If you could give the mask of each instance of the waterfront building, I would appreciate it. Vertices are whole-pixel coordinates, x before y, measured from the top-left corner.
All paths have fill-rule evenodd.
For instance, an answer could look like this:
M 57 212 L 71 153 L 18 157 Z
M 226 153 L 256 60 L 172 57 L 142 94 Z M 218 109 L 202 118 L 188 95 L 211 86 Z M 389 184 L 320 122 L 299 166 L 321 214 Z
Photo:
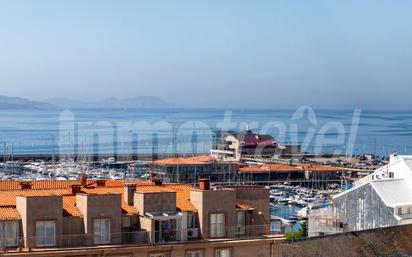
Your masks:
M 229 162 L 220 160 L 213 157 L 202 155 L 202 156 L 170 158 L 166 159 L 153 161 L 152 169 L 151 171 L 152 175 L 165 181 L 179 183 L 196 183 L 201 178 L 207 178 L 212 182 L 233 182 L 236 180 L 238 163 L 234 162 Z
M 239 181 L 244 184 L 261 184 L 277 182 L 286 182 L 294 184 L 300 184 L 312 187 L 319 188 L 325 187 L 329 184 L 336 183 L 340 183 L 346 171 L 343 169 L 338 167 L 325 165 L 303 164 L 291 165 L 283 163 L 268 163 L 253 166 L 239 167 L 238 172 Z
M 213 157 L 229 161 L 240 161 L 244 157 L 260 157 L 271 158 L 275 155 L 277 148 L 278 143 L 271 135 L 265 134 L 260 134 L 254 133 L 250 130 L 246 130 L 241 132 L 227 131 L 220 131 L 216 132 L 214 141 L 213 148 L 210 152 Z
M 315 213 L 309 215 L 309 235 L 320 235 L 328 233 L 335 230 L 339 232 L 352 231 L 356 231 L 407 224 L 412 224 L 412 156 L 398 156 L 394 154 L 391 155 L 389 164 L 379 168 L 371 174 L 355 182 L 353 188 L 335 196 L 333 200 L 333 206 L 328 208 L 329 214 L 318 215 Z M 320 222 L 326 225 L 322 232 L 319 227 L 315 224 Z M 315 228 L 319 230 L 314 233 L 310 228 Z M 334 221 L 327 223 L 327 219 L 331 219 L 333 217 Z
M 60 256 L 165 257 L 185 256 L 190 257 L 244 257 L 255 256 L 270 257 L 275 239 L 270 235 L 269 190 L 264 187 L 231 187 L 212 189 L 208 179 L 201 180 L 196 188 L 187 184 L 169 184 L 155 178 L 152 182 L 129 182 L 105 180 L 87 180 L 84 175 L 80 181 L 0 181 L 0 248 L 3 256 Z

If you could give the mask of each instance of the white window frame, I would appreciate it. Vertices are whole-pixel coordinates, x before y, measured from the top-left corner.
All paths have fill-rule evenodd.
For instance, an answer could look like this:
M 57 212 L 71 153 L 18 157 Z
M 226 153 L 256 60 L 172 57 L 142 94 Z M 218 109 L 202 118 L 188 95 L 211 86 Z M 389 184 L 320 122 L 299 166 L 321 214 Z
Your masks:
M 210 237 L 224 237 L 225 235 L 225 213 L 212 213 L 209 215 L 210 219 Z M 218 222 L 220 216 L 221 219 L 222 218 L 223 221 L 222 222 Z
M 97 219 L 93 219 L 93 236 L 94 244 L 109 244 L 111 241 L 111 227 L 110 229 L 111 223 L 109 218 L 95 218 Z M 103 239 L 105 238 L 102 232 L 103 232 L 103 228 L 102 224 L 103 224 L 107 223 L 105 222 L 108 221 L 108 227 L 106 230 L 108 234 L 107 235 L 107 240 Z M 96 224 L 98 223 L 99 225 Z
M 190 250 L 186 252 L 186 257 L 203 257 L 203 251 L 201 250 Z
M 56 246 L 56 221 L 54 220 L 48 220 L 44 221 L 36 221 L 35 225 L 36 227 L 36 246 L 39 247 L 49 247 Z M 47 226 L 51 226 L 48 229 L 52 228 L 53 233 L 52 234 L 52 238 L 49 238 L 50 235 L 48 235 L 47 230 Z
M 0 221 L 0 248 L 3 247 L 13 247 L 18 246 L 19 228 L 19 221 L 15 220 L 8 220 L 6 221 Z M 15 227 L 15 231 L 14 235 L 12 234 L 8 234 L 12 232 L 12 230 L 8 229 L 5 228 L 8 226 L 12 226 L 14 225 Z M 8 233 L 6 235 L 6 232 L 10 232 Z
M 232 255 L 231 249 L 219 249 L 215 251 L 215 257 L 231 257 Z

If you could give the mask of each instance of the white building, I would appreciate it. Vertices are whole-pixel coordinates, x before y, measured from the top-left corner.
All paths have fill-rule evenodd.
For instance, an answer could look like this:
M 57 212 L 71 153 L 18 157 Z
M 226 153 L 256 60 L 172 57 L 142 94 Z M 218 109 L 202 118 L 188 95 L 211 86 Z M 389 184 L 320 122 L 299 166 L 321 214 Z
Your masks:
M 408 224 L 412 223 L 412 156 L 398 156 L 395 154 L 390 157 L 390 163 L 378 169 L 371 174 L 355 182 L 353 188 L 335 196 L 333 200 L 333 207 L 329 209 L 331 214 L 334 218 L 334 222 L 330 223 L 331 226 L 339 226 L 335 230 L 325 227 L 325 231 L 316 231 L 316 233 L 308 233 L 312 235 L 318 235 L 329 234 L 328 231 L 334 231 L 345 232 Z M 320 217 L 313 216 L 309 218 L 309 224 L 313 221 L 319 222 Z

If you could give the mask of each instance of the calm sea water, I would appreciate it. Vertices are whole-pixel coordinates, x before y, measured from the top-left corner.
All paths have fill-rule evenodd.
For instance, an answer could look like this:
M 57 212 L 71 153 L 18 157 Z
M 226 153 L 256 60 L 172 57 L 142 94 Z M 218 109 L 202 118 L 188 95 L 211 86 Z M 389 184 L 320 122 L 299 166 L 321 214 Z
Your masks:
M 353 125 L 354 110 L 315 110 L 309 118 L 306 111 L 303 115 L 294 115 L 297 110 L 242 109 L 74 109 L 64 113 L 60 110 L 0 110 L 0 152 L 20 154 L 29 153 L 44 153 L 74 151 L 80 153 L 103 152 L 150 152 L 154 150 L 161 152 L 205 152 L 210 149 L 214 130 L 220 128 L 226 117 L 226 127 L 235 130 L 248 128 L 269 133 L 285 144 L 294 143 L 304 144 L 306 151 L 350 153 L 351 154 L 372 153 L 386 155 L 395 150 L 402 154 L 412 153 L 412 111 L 361 111 L 358 124 Z

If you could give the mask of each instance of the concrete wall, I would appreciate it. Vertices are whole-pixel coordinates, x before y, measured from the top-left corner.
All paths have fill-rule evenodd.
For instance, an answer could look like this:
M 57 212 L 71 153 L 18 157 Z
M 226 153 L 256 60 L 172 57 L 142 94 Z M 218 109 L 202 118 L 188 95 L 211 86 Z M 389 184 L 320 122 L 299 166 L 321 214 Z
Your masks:
M 63 234 L 66 235 L 77 235 L 84 234 L 85 232 L 84 222 L 83 217 L 79 217 L 70 216 L 66 217 L 63 217 Z
M 198 190 L 196 189 L 191 191 L 190 196 L 191 201 L 198 211 L 198 215 L 200 228 L 202 232 L 203 237 L 209 237 L 210 219 L 210 214 L 215 213 L 225 213 L 225 227 L 232 227 L 236 226 L 236 191 L 231 189 L 219 190 Z
M 273 252 L 274 239 L 257 239 L 253 240 L 246 240 L 211 242 L 201 243 L 179 244 L 156 246 L 137 246 L 105 248 L 77 249 L 73 249 L 69 251 L 51 251 L 47 253 L 43 252 L 23 253 L 8 253 L 1 256 L 28 257 L 26 256 L 35 257 L 87 257 L 149 257 L 151 253 L 167 253 L 169 257 L 184 257 L 187 251 L 194 250 L 202 251 L 205 257 L 215 257 L 215 251 L 218 249 L 230 249 L 233 257 L 271 257 Z
M 112 235 L 111 239 L 112 243 L 119 243 L 121 240 L 120 234 L 119 236 L 113 236 L 113 234 L 119 234 L 122 230 L 121 220 L 122 214 L 121 208 L 122 196 L 121 194 L 106 194 L 102 195 L 84 194 L 76 194 L 76 204 L 80 211 L 83 216 L 84 225 L 84 229 L 86 234 L 93 234 L 93 219 L 100 218 L 106 218 L 110 219 L 110 232 Z
M 269 189 L 245 188 L 236 188 L 236 201 L 239 203 L 244 203 L 253 206 L 254 209 L 253 212 L 252 224 L 248 225 L 266 225 L 270 224 L 269 203 L 268 199 L 270 195 Z
M 149 193 L 145 193 L 135 192 L 134 199 L 134 205 L 137 209 L 140 215 L 143 215 L 148 212 L 176 212 L 176 192 L 167 192 Z
M 35 247 L 36 243 L 34 239 L 36 235 L 36 221 L 47 221 L 51 220 L 55 221 L 56 235 L 63 235 L 63 205 L 62 196 L 16 196 L 16 208 L 19 213 L 21 217 L 21 222 L 22 226 L 23 234 L 25 238 L 25 247 Z M 57 245 L 59 240 L 56 240 Z
M 151 241 L 153 240 L 154 232 L 153 234 L 154 228 L 154 222 L 151 218 L 142 216 L 140 218 L 140 226 L 142 230 L 148 231 L 149 238 L 147 238 Z

